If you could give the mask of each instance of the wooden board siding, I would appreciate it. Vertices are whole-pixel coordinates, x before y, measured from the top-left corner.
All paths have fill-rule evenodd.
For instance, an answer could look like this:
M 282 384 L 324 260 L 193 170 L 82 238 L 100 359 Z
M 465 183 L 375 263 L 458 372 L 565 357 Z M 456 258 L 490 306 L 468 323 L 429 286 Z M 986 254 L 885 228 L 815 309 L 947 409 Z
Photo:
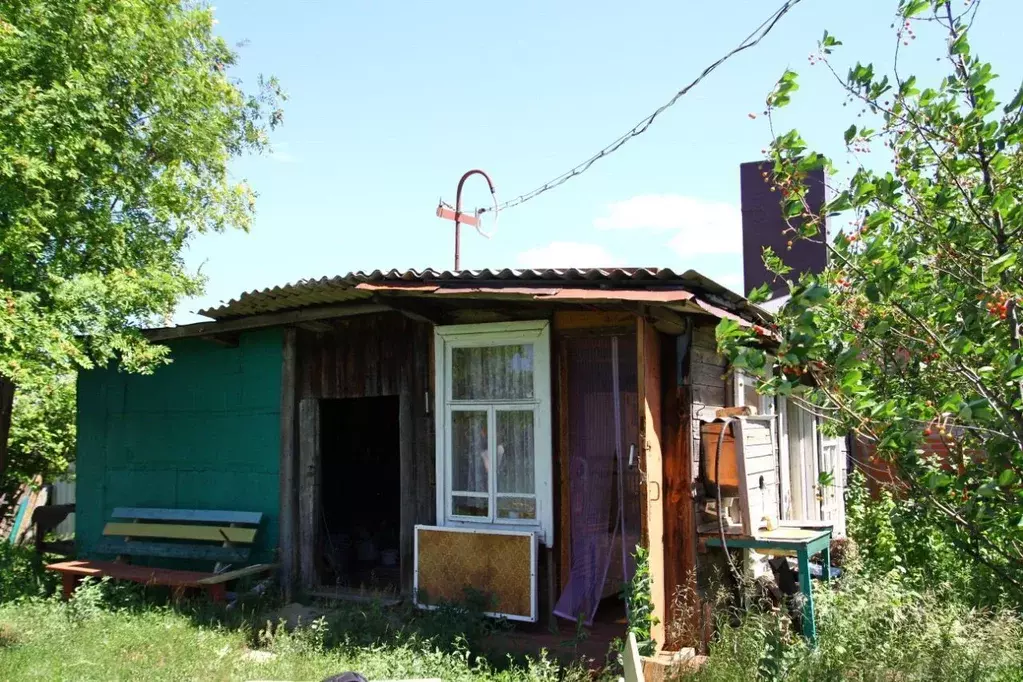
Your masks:
M 430 324 L 410 319 L 398 313 L 385 313 L 325 321 L 331 331 L 298 330 L 298 399 L 337 399 L 399 396 L 399 407 L 401 500 L 399 542 L 402 590 L 411 591 L 413 571 L 414 525 L 419 524 L 434 524 L 436 515 L 435 490 L 436 480 L 431 369 L 433 329 Z
M 225 347 L 194 338 L 168 342 L 173 363 L 160 366 L 150 375 L 130 374 L 113 366 L 79 372 L 77 411 L 77 481 L 76 538 L 78 558 L 103 558 L 94 549 L 102 538 L 102 529 L 117 507 L 155 507 L 175 509 L 214 509 L 262 512 L 264 521 L 253 548 L 253 561 L 273 561 L 279 540 L 282 348 L 282 330 L 242 332 L 237 347 Z
M 297 533 L 298 513 L 296 502 L 296 474 L 297 464 L 296 451 L 297 447 L 296 420 L 296 385 L 297 363 L 296 329 L 291 328 L 283 330 L 280 394 L 280 465 L 279 488 L 279 516 L 281 525 L 279 547 L 280 579 L 285 601 L 290 602 L 297 577 Z
M 316 570 L 316 554 L 320 533 L 319 519 L 321 511 L 322 477 L 320 464 L 321 448 L 320 428 L 321 420 L 320 403 L 317 399 L 307 398 L 300 401 L 298 414 L 299 424 L 299 462 L 297 480 L 298 487 L 302 492 L 298 500 L 299 521 L 298 526 L 298 574 L 302 585 L 310 586 L 318 584 Z
M 553 316 L 553 327 L 556 332 L 571 332 L 581 330 L 603 329 L 612 328 L 631 327 L 635 325 L 636 314 L 629 312 L 605 311 L 556 311 Z
M 727 364 L 723 356 L 717 354 L 717 345 L 714 333 L 716 324 L 697 321 L 694 328 L 690 350 L 690 383 L 692 394 L 692 423 L 691 427 L 692 445 L 690 452 L 692 458 L 691 473 L 694 482 L 698 477 L 701 440 L 700 418 L 701 412 L 712 418 L 716 409 L 728 405 L 726 373 Z

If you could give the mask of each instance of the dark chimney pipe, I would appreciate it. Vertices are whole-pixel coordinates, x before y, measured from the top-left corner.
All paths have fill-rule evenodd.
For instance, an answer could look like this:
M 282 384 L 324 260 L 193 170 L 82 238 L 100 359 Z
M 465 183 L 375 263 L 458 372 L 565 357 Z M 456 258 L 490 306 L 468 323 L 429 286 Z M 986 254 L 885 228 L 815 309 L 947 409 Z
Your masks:
M 826 235 L 822 234 L 820 243 L 803 240 L 794 241 L 791 251 L 786 245 L 793 237 L 785 232 L 787 226 L 782 215 L 780 193 L 771 191 L 771 172 L 773 165 L 770 161 L 741 163 L 740 170 L 743 250 L 744 294 L 766 283 L 771 287 L 773 299 L 788 292 L 784 282 L 779 280 L 764 266 L 762 255 L 763 249 L 768 246 L 793 270 L 789 277 L 794 279 L 804 272 L 820 273 L 827 265 L 827 251 L 823 241 Z M 823 168 L 809 172 L 807 180 L 808 190 L 807 200 L 813 210 L 819 210 L 825 202 L 825 176 Z M 764 171 L 768 173 L 766 183 L 763 175 Z

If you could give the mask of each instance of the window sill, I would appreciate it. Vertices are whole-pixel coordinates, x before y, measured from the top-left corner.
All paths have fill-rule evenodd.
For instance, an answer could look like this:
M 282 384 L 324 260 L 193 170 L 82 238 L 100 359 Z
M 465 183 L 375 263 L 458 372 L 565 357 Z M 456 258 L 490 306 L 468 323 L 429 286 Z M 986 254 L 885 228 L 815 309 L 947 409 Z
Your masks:
M 481 533 L 494 532 L 515 532 L 519 533 L 530 532 L 534 533 L 541 544 L 550 547 L 551 543 L 547 542 L 546 536 L 539 520 L 521 520 L 517 522 L 506 520 L 501 522 L 473 521 L 449 518 L 439 525 L 477 531 Z

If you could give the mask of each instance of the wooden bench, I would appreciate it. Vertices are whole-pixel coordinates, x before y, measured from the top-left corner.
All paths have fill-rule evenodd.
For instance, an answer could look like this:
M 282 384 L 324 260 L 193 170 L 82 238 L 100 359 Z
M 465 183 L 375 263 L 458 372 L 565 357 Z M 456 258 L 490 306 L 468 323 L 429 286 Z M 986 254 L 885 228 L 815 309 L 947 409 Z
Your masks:
M 276 564 L 258 564 L 230 570 L 231 565 L 247 563 L 262 517 L 258 512 L 145 508 L 115 508 L 103 531 L 104 539 L 91 550 L 97 553 L 115 555 L 115 561 L 78 560 L 49 564 L 47 569 L 62 573 L 64 599 L 69 598 L 82 578 L 107 576 L 113 579 L 171 587 L 176 600 L 188 589 L 205 590 L 216 603 L 226 600 L 226 582 L 237 578 L 268 572 L 275 568 Z M 130 557 L 147 557 L 209 561 L 214 562 L 213 570 L 208 572 L 139 566 L 129 563 Z

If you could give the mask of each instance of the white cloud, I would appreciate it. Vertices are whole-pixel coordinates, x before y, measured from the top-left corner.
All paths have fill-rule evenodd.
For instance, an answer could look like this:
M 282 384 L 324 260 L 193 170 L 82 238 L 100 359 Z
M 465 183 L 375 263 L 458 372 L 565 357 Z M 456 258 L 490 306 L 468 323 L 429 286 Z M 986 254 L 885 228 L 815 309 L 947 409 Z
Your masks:
M 270 158 L 280 163 L 290 164 L 298 161 L 298 159 L 293 153 L 289 151 L 289 144 L 285 142 L 275 143 L 271 148 Z
M 675 232 L 666 244 L 679 255 L 683 257 L 701 254 L 724 254 L 741 252 L 741 212 L 738 206 L 726 203 L 705 201 L 697 198 L 674 194 L 636 196 L 626 200 L 610 204 L 606 215 L 596 219 L 593 225 L 599 229 L 618 230 L 646 230 Z
M 713 280 L 736 293 L 743 294 L 743 275 L 740 273 L 729 273 L 716 277 L 711 277 Z
M 544 246 L 527 250 L 518 254 L 516 258 L 518 267 L 539 269 L 546 268 L 578 268 L 609 267 L 622 266 L 621 260 L 613 255 L 605 248 L 597 244 L 570 242 L 553 242 Z

